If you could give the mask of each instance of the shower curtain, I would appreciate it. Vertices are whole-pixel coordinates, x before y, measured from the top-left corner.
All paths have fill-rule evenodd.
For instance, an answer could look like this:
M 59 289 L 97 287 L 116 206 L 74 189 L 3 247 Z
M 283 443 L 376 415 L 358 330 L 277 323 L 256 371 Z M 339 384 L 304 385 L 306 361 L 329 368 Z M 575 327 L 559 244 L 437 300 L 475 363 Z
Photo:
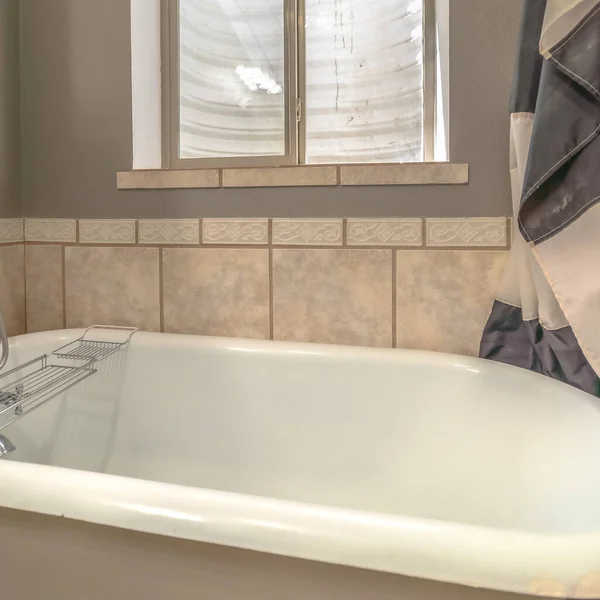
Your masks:
M 540 372 L 600 396 L 600 208 L 600 0 L 525 0 L 511 102 L 510 165 L 514 220 L 513 244 L 502 284 L 482 337 L 480 356 Z

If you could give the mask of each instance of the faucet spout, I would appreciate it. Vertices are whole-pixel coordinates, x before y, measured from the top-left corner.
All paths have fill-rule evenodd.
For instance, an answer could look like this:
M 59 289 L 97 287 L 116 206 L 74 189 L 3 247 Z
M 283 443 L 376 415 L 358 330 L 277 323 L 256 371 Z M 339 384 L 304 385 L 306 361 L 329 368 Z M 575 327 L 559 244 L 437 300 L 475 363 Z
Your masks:
M 1 458 L 13 451 L 17 449 L 10 440 L 4 436 L 0 434 L 0 458 Z

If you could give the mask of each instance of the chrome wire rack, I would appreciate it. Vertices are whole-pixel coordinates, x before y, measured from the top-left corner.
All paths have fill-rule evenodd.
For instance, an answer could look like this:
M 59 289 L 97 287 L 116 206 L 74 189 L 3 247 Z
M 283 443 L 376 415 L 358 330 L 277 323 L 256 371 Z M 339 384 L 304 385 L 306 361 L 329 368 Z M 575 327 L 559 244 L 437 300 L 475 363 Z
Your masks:
M 132 336 L 138 328 L 110 326 L 102 326 L 94 325 L 86 330 L 82 336 L 76 340 L 54 351 L 53 354 L 58 357 L 75 360 L 83 360 L 87 361 L 92 360 L 100 361 L 107 358 L 129 343 Z M 123 333 L 123 339 L 115 341 L 114 339 L 102 339 L 102 337 L 108 334 L 113 334 L 116 332 Z
M 55 361 L 52 356 L 44 355 L 1 375 L 0 380 L 0 429 L 6 426 L 37 408 L 97 372 L 93 365 L 93 361 L 78 365 Z
M 52 355 L 43 355 L 0 375 L 0 430 L 88 378 L 97 373 L 100 363 L 126 346 L 137 329 L 108 326 L 94 326 L 87 329 L 80 338 L 54 351 Z M 118 341 L 114 340 L 115 334 L 123 334 Z

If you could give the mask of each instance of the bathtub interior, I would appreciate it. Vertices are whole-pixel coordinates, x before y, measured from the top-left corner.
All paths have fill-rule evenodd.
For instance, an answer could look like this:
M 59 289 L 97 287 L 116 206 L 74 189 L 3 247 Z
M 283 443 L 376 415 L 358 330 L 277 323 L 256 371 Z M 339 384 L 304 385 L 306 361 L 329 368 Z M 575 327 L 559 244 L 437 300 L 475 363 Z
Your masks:
M 105 361 L 97 375 L 2 431 L 18 446 L 11 459 L 156 481 L 352 509 L 535 532 L 587 532 L 600 527 L 600 405 L 595 398 L 551 380 L 513 368 L 468 358 L 404 351 L 356 349 L 136 333 L 128 350 Z M 12 360 L 21 362 L 76 337 L 79 331 L 26 336 L 15 340 Z

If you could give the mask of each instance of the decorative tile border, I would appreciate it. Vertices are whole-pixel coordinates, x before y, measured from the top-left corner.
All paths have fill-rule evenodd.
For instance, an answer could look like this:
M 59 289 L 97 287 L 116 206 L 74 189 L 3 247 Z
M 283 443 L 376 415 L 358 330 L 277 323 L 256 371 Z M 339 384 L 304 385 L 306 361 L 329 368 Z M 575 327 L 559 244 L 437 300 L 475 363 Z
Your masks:
M 500 218 L 471 218 L 457 219 L 427 218 L 426 223 L 427 247 L 507 247 L 507 218 Z
M 268 244 L 268 219 L 215 219 L 207 218 L 202 220 L 202 235 L 203 243 L 208 244 L 251 244 L 264 245 Z
M 72 219 L 25 219 L 25 241 L 34 242 L 60 242 L 69 243 L 76 242 L 77 224 L 76 220 Z
M 273 245 L 299 245 L 308 246 L 312 245 L 343 246 L 343 221 L 340 219 L 335 220 L 315 219 L 306 220 L 300 219 L 273 219 Z
M 0 219 L 0 244 L 5 244 L 23 242 L 24 240 L 24 220 L 21 218 L 15 218 L 11 219 Z
M 136 240 L 136 224 L 135 220 L 79 220 L 79 242 L 84 243 L 115 244 L 135 244 Z
M 200 235 L 199 220 L 195 219 L 175 219 L 171 220 L 139 220 L 138 236 L 140 244 L 194 244 L 196 245 L 200 243 Z
M 349 246 L 421 246 L 423 241 L 422 219 L 347 219 L 347 242 Z
M 344 227 L 344 219 L 222 218 L 206 218 L 201 221 L 197 219 L 122 219 L 83 219 L 78 222 L 73 219 L 25 219 L 23 236 L 23 219 L 0 219 L 0 244 L 27 242 L 102 244 L 136 244 L 136 222 L 137 224 L 137 243 L 141 245 L 251 245 L 339 247 L 416 248 L 478 248 L 501 249 L 510 247 L 511 218 L 494 217 L 490 218 L 376 218 L 370 219 L 348 218 Z M 423 238 L 423 222 L 427 235 Z M 269 225 L 273 234 L 269 240 Z

